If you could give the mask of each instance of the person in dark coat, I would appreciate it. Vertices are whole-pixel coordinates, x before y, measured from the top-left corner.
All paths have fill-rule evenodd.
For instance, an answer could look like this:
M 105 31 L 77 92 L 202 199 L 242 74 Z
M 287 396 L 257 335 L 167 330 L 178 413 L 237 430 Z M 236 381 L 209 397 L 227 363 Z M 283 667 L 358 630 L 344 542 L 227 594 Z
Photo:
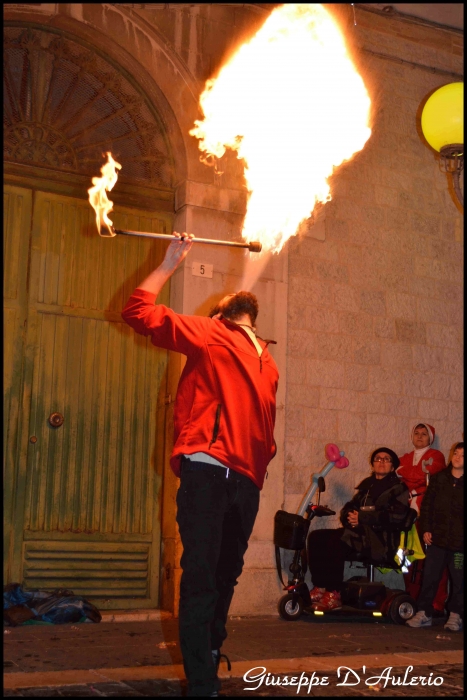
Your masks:
M 462 630 L 463 610 L 464 526 L 464 443 L 460 442 L 455 446 L 451 460 L 447 468 L 438 473 L 431 478 L 421 507 L 420 527 L 427 550 L 421 591 L 418 602 L 419 611 L 406 624 L 412 627 L 427 627 L 432 625 L 433 602 L 444 568 L 448 567 L 452 588 L 452 592 L 448 603 L 449 617 L 444 628 L 454 631 Z
M 334 530 L 326 529 L 312 531 L 308 539 L 308 557 L 314 589 L 310 592 L 314 610 L 328 610 L 337 609 L 342 606 L 340 589 L 343 583 L 344 567 L 345 561 L 353 561 L 363 557 L 369 557 L 377 566 L 394 566 L 394 558 L 400 542 L 400 533 L 409 512 L 409 490 L 396 475 L 395 470 L 399 465 L 399 458 L 392 449 L 381 447 L 373 451 L 370 459 L 372 470 L 371 476 L 364 479 L 357 487 L 357 492 L 353 499 L 344 505 L 340 517 L 343 527 Z

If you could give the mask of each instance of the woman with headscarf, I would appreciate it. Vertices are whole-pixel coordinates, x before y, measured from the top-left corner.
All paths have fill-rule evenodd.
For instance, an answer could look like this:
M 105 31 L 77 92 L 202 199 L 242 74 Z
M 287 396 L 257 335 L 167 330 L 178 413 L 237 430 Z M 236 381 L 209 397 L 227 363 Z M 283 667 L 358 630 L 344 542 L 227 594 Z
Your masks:
M 427 423 L 417 423 L 412 430 L 411 439 L 414 449 L 400 457 L 400 465 L 395 472 L 408 488 L 410 492 L 410 507 L 420 513 L 420 508 L 429 480 L 430 476 L 446 468 L 445 458 L 442 452 L 431 447 L 435 438 L 435 428 Z
M 396 470 L 397 475 L 409 489 L 410 495 L 410 506 L 419 513 L 426 490 L 431 476 L 446 468 L 445 458 L 442 452 L 431 447 L 435 438 L 435 428 L 427 423 L 418 423 L 412 428 L 411 439 L 414 449 L 400 457 L 400 465 Z M 406 590 L 416 601 L 419 594 L 424 560 L 418 560 L 409 572 L 404 575 Z M 447 597 L 447 588 L 448 574 L 446 569 L 440 582 L 437 594 L 433 604 L 435 610 L 439 613 L 444 613 L 445 602 Z M 416 525 L 421 540 L 423 534 L 419 529 L 419 523 L 417 519 Z

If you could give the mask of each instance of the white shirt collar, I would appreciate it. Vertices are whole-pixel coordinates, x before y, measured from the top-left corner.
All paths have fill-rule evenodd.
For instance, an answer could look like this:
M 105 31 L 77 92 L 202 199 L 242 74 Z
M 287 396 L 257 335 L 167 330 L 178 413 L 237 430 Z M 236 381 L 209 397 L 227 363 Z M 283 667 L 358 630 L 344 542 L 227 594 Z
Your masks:
M 427 446 L 427 447 L 416 450 L 414 450 L 413 465 L 419 464 L 418 463 L 423 455 L 430 449 L 430 446 Z

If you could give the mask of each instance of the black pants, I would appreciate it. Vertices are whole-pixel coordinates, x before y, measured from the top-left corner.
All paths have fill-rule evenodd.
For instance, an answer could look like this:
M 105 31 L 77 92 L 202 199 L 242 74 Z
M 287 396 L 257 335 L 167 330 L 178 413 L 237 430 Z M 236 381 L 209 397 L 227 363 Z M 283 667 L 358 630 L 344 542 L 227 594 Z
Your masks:
M 452 587 L 447 607 L 450 612 L 458 613 L 463 619 L 463 592 L 464 570 L 464 553 L 454 552 L 431 544 L 427 549 L 422 582 L 422 587 L 417 604 L 419 610 L 424 610 L 428 616 L 433 616 L 433 602 L 444 570 L 447 565 Z
M 221 687 L 212 658 L 212 650 L 220 649 L 227 635 L 226 624 L 229 608 L 237 580 L 242 571 L 245 553 L 259 507 L 259 489 L 249 478 L 231 470 L 201 462 L 193 462 L 183 458 L 182 463 L 180 487 L 177 494 L 177 520 L 184 552 L 181 559 L 182 572 L 180 594 L 179 622 L 180 640 L 185 672 L 190 696 L 206 696 Z
M 351 561 L 356 559 L 356 554 L 347 544 L 341 541 L 344 528 L 332 529 L 313 530 L 309 535 L 307 544 L 310 572 L 313 585 L 331 591 L 340 591 L 343 583 L 345 561 Z

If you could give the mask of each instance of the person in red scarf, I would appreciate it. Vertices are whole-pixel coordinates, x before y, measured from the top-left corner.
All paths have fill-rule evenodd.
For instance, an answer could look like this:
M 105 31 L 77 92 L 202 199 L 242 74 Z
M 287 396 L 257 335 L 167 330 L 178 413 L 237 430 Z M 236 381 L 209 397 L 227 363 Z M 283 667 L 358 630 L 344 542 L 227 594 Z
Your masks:
M 446 468 L 445 458 L 442 452 L 432 447 L 435 437 L 435 427 L 425 423 L 417 423 L 412 430 L 411 439 L 414 449 L 400 457 L 400 465 L 396 471 L 398 476 L 408 488 L 410 492 L 410 507 L 420 513 L 420 508 L 431 476 Z M 421 577 L 424 560 L 419 560 L 411 571 L 404 575 L 406 590 L 415 600 L 419 596 L 421 584 Z M 433 605 L 435 610 L 440 613 L 444 612 L 445 602 L 447 598 L 447 588 L 448 574 L 446 569 L 440 582 Z M 419 532 L 421 539 L 423 534 Z

